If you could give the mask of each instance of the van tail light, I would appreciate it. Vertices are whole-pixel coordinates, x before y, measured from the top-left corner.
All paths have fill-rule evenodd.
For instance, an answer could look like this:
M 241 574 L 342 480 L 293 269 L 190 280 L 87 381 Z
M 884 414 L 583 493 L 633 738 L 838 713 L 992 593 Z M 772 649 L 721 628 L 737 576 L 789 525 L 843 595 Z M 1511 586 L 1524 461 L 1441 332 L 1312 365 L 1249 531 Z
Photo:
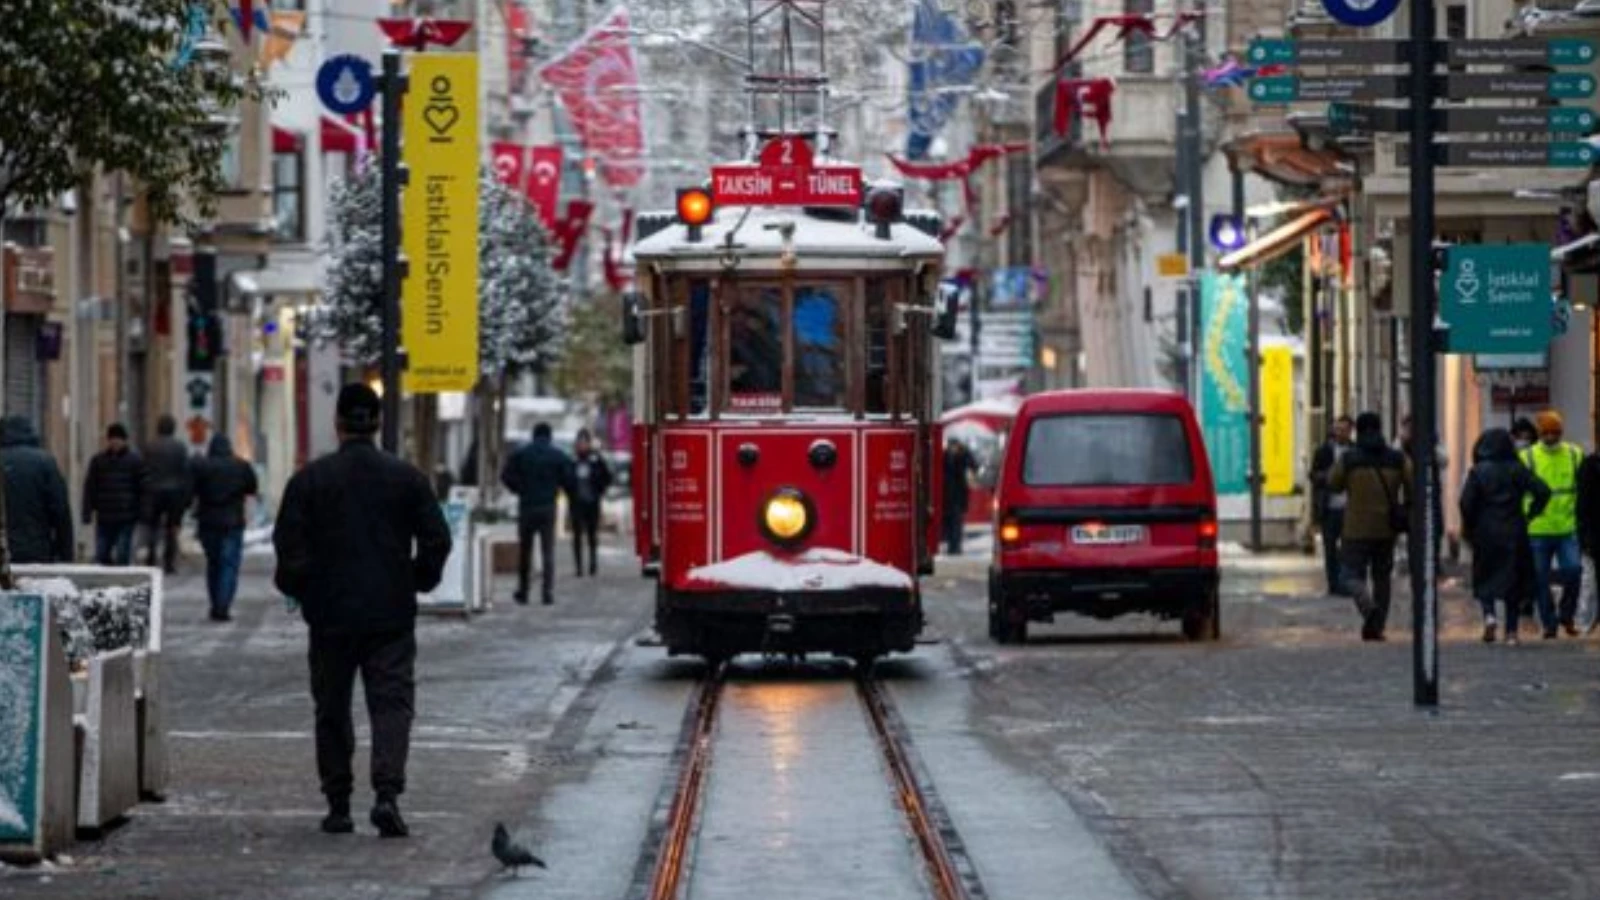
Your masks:
M 1200 520 L 1197 527 L 1197 545 L 1199 549 L 1216 549 L 1219 530 L 1218 523 L 1213 513 L 1209 513 Z
M 1014 546 L 1020 542 L 1021 536 L 1021 527 L 1014 519 L 1004 519 L 1000 527 L 999 534 L 1001 545 Z

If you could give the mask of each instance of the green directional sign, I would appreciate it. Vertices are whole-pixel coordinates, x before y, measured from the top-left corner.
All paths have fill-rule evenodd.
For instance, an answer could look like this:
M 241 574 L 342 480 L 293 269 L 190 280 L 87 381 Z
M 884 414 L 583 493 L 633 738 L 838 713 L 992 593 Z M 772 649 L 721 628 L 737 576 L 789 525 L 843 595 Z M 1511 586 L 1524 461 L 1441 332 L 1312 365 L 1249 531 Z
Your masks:
M 1585 99 L 1594 95 L 1596 88 L 1595 76 L 1585 73 L 1517 73 L 1495 74 L 1472 73 L 1435 76 L 1435 93 L 1452 100 L 1472 100 L 1484 98 L 1526 98 Z
M 1576 38 L 1513 38 L 1509 39 L 1462 39 L 1434 42 L 1434 57 L 1440 64 L 1455 65 L 1550 66 L 1590 66 L 1598 60 L 1594 42 Z M 1336 65 L 1405 65 L 1411 62 L 1409 41 L 1390 39 L 1319 40 L 1255 39 L 1248 46 L 1247 59 L 1253 65 L 1331 66 Z
M 1278 76 L 1256 79 L 1250 85 L 1250 98 L 1257 103 L 1277 103 L 1392 98 L 1402 95 L 1406 88 L 1405 77 L 1398 75 L 1354 75 L 1317 77 Z
M 1440 315 L 1449 327 L 1448 349 L 1450 353 L 1509 354 L 1546 352 L 1551 338 L 1553 310 L 1552 301 L 1550 247 L 1543 244 L 1514 244 L 1506 245 L 1457 245 L 1447 249 L 1445 270 L 1440 280 Z
M 1375 132 L 1394 132 L 1410 130 L 1410 110 L 1394 107 L 1382 107 L 1365 104 L 1334 102 L 1329 104 L 1327 114 L 1330 129 L 1337 134 L 1355 134 Z
M 1409 61 L 1409 46 L 1403 40 L 1325 40 L 1299 41 L 1284 39 L 1258 39 L 1251 42 L 1247 52 L 1249 62 L 1254 65 L 1304 65 L 1401 64 Z
M 1497 74 L 1469 73 L 1432 76 L 1434 94 L 1445 99 L 1460 101 L 1488 98 L 1581 99 L 1592 97 L 1596 90 L 1595 76 L 1585 73 L 1515 73 Z M 1408 95 L 1409 75 L 1373 75 L 1321 76 L 1314 77 L 1278 76 L 1255 79 L 1250 85 L 1250 97 L 1256 103 L 1281 103 L 1403 98 Z
M 1596 61 L 1596 47 L 1591 41 L 1573 38 L 1517 38 L 1513 39 L 1468 39 L 1441 41 L 1436 44 L 1436 57 L 1450 65 L 1507 65 L 1590 66 Z
M 1588 168 L 1596 161 L 1596 152 L 1594 148 L 1583 142 L 1530 143 L 1474 143 L 1456 142 L 1433 145 L 1435 160 L 1439 165 L 1508 168 Z
M 1431 115 L 1435 130 L 1450 132 L 1521 133 L 1560 136 L 1584 136 L 1594 132 L 1597 126 L 1596 112 L 1586 108 L 1538 107 L 1460 107 L 1434 110 Z M 1410 131 L 1411 116 L 1407 108 L 1340 102 L 1329 103 L 1327 114 L 1330 129 L 1337 134 L 1386 133 Z

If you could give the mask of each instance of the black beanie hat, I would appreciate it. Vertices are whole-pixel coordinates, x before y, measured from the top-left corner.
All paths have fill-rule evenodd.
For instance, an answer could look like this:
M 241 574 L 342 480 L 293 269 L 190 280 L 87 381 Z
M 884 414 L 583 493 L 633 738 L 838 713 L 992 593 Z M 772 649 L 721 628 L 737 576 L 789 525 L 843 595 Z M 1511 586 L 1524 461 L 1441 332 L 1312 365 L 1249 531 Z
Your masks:
M 346 431 L 357 434 L 371 434 L 378 429 L 381 416 L 381 400 L 373 389 L 362 383 L 352 383 L 344 385 L 337 398 L 336 413 L 339 422 Z
M 120 423 L 113 423 L 107 429 L 106 435 L 108 439 L 119 439 L 124 441 L 128 440 L 129 435 L 125 426 Z

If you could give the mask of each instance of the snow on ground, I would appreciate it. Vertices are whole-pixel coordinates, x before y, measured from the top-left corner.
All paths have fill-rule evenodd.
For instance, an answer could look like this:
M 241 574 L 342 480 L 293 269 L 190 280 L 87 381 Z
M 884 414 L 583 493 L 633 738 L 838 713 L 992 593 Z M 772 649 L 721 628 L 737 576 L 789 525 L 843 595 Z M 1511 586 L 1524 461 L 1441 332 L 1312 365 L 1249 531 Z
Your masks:
M 776 591 L 846 590 L 856 588 L 881 588 L 907 590 L 912 589 L 912 578 L 900 570 L 833 549 L 813 548 L 797 554 L 777 556 L 764 551 L 759 551 L 707 566 L 691 569 L 688 574 L 691 583 L 728 588 Z

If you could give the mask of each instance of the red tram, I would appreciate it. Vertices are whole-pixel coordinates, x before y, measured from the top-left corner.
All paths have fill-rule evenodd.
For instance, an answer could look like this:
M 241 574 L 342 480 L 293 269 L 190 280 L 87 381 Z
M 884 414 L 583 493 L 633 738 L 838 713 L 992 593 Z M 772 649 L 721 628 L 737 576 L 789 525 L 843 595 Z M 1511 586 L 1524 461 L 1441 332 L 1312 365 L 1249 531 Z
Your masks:
M 626 330 L 637 345 L 634 486 L 637 550 L 647 574 L 658 579 L 656 628 L 670 654 L 700 655 L 715 662 L 743 652 L 830 653 L 868 661 L 891 651 L 910 651 L 924 622 L 917 575 L 932 572 L 941 448 L 936 417 L 937 338 L 954 334 L 955 301 L 938 290 L 942 248 L 937 216 L 903 214 L 898 187 L 863 189 L 858 168 L 812 161 L 817 135 L 769 134 L 756 160 L 714 168 L 710 188 L 681 191 L 676 213 L 641 216 L 633 253 L 640 292 L 629 297 Z

